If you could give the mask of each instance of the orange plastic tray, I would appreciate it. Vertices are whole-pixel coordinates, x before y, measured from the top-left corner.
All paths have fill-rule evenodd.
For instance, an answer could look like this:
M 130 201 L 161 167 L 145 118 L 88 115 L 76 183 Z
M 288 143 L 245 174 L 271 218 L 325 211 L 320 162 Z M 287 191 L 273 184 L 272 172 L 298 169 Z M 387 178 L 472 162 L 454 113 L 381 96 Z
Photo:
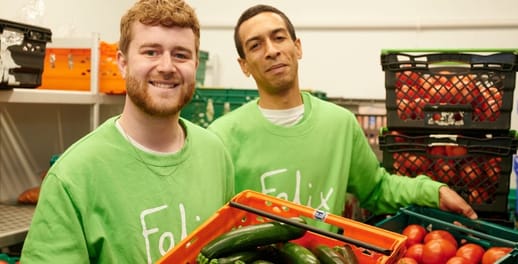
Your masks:
M 277 217 L 304 217 L 320 220 L 344 230 L 343 235 L 348 238 L 378 248 L 387 249 L 389 253 L 384 254 L 374 250 L 348 243 L 353 249 L 360 263 L 365 264 L 377 263 L 390 264 L 395 263 L 404 253 L 406 249 L 404 245 L 407 238 L 400 234 L 335 215 L 326 213 L 312 208 L 252 191 L 246 190 L 233 197 L 232 201 L 273 215 Z M 203 246 L 223 233 L 239 227 L 270 221 L 273 219 L 228 205 L 221 207 L 217 212 L 161 258 L 157 263 L 162 264 L 195 264 L 197 255 Z M 330 246 L 342 245 L 347 243 L 332 237 L 308 230 L 302 238 L 292 241 L 308 247 L 318 244 L 326 244 Z
M 99 90 L 101 93 L 112 94 L 126 94 L 125 85 L 125 80 L 123 79 L 118 67 L 116 59 L 116 55 L 118 47 L 117 43 L 109 43 L 102 41 L 100 43 L 100 53 L 99 76 Z
M 51 48 L 47 48 L 46 50 L 44 62 L 44 69 L 42 75 L 42 83 L 39 89 L 66 90 L 90 91 L 91 52 L 90 49 Z
M 91 87 L 90 79 L 91 69 L 91 49 L 61 48 L 50 48 L 46 50 L 44 65 L 44 70 L 42 74 L 42 83 L 39 89 L 67 90 L 90 91 Z M 125 81 L 122 77 L 117 66 L 116 55 L 118 47 L 116 43 L 112 44 L 102 41 L 101 40 L 99 48 L 100 52 L 99 69 L 99 92 L 109 94 L 125 94 Z

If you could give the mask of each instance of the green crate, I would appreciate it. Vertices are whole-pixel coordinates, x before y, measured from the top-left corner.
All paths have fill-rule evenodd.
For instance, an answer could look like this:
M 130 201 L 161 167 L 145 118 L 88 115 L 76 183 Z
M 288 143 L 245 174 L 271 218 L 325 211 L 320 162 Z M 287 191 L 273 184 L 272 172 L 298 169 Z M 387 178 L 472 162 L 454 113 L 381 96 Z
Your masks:
M 254 89 L 236 89 L 214 88 L 199 88 L 198 86 L 191 101 L 181 110 L 181 117 L 186 119 L 203 127 L 208 127 L 212 121 L 225 114 L 237 108 L 246 103 L 259 97 L 258 90 Z M 323 100 L 327 100 L 326 92 L 304 90 Z
M 16 264 L 17 261 L 19 261 L 19 257 L 10 256 L 4 253 L 0 253 L 0 261 L 4 261 L 8 263 L 6 264 Z
M 207 61 L 209 58 L 209 53 L 205 51 L 200 50 L 199 53 L 199 63 L 198 68 L 196 74 L 196 83 L 198 87 L 204 85 L 206 72 L 206 65 Z
M 181 112 L 181 117 L 186 119 L 203 127 L 208 127 L 212 121 L 225 114 L 258 97 L 258 91 L 254 89 L 238 89 L 206 88 L 196 88 L 195 94 L 189 104 L 184 107 Z
M 394 232 L 401 233 L 406 226 L 410 224 L 418 224 L 425 227 L 430 230 L 436 230 L 441 229 L 452 233 L 459 243 L 463 240 L 481 245 L 486 249 L 493 246 L 501 246 L 515 248 L 509 254 L 497 262 L 499 264 L 514 264 L 518 263 L 518 231 L 495 224 L 481 220 L 472 220 L 460 215 L 455 214 L 432 208 L 414 206 L 410 206 L 405 208 L 401 208 L 396 214 L 381 221 L 374 225 Z M 464 226 L 452 224 L 457 221 Z

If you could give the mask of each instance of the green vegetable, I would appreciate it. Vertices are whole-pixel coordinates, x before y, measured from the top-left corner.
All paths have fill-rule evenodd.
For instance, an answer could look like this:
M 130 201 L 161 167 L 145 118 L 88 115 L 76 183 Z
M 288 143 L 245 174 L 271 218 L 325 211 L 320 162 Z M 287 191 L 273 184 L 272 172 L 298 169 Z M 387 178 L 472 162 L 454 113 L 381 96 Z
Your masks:
M 225 257 L 223 257 L 216 259 L 218 261 L 213 262 L 212 259 L 210 263 L 221 264 L 233 264 L 238 263 L 238 261 L 242 262 L 243 263 L 249 263 L 262 257 L 263 255 L 261 250 L 257 249 L 258 250 L 254 250 L 239 252 L 233 253 Z
M 280 249 L 281 254 L 283 257 L 286 263 L 291 264 L 320 264 L 320 262 L 314 254 L 310 250 L 303 246 L 296 243 L 290 242 L 286 242 Z
M 265 260 L 257 260 L 251 263 L 252 264 L 273 264 L 275 263 Z
M 344 264 L 348 263 L 345 259 L 345 257 L 337 252 L 327 245 L 322 244 L 314 247 L 312 251 L 319 260 L 324 264 Z
M 350 245 L 346 244 L 342 245 L 344 246 L 337 246 L 333 247 L 333 250 L 343 256 L 347 264 L 358 264 L 359 262 L 353 250 Z
M 198 261 L 203 264 L 213 259 L 222 257 L 235 252 L 245 251 L 256 247 L 275 243 L 288 241 L 294 239 L 300 238 L 305 234 L 306 230 L 295 226 L 278 222 L 266 222 L 263 223 L 236 228 L 221 235 L 211 241 L 202 248 L 198 257 Z M 294 218 L 291 220 L 300 221 L 305 221 L 300 218 Z

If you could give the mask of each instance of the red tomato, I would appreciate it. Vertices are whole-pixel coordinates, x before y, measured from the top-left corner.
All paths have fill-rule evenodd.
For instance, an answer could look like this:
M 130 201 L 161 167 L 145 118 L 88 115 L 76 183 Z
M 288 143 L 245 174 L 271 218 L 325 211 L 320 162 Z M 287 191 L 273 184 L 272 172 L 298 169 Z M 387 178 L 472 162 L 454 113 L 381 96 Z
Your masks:
M 431 147 L 427 149 L 428 153 L 431 155 L 437 155 L 444 156 L 446 154 L 444 146 L 431 146 Z
M 472 243 L 468 243 L 459 247 L 459 248 L 456 253 L 456 256 L 459 256 L 469 260 L 469 263 L 478 264 L 482 260 L 482 256 L 484 255 L 485 250 L 482 246 Z
M 473 161 L 469 162 L 462 165 L 459 171 L 459 176 L 463 181 L 466 184 L 470 186 L 478 186 L 481 182 L 481 181 L 485 179 L 486 175 L 484 175 L 482 170 L 477 162 Z
M 436 238 L 425 243 L 423 249 L 422 264 L 444 264 L 449 259 L 455 256 L 457 250 L 450 240 L 442 238 Z
M 467 154 L 467 148 L 463 146 L 454 146 L 446 145 L 445 148 L 446 155 L 454 157 L 459 156 L 463 156 Z
M 463 257 L 457 256 L 455 256 L 451 258 L 445 263 L 448 264 L 473 264 L 473 262 L 471 262 L 467 259 Z M 475 264 L 477 264 L 476 262 Z
M 413 245 L 419 243 L 423 243 L 423 240 L 426 234 L 427 234 L 427 230 L 422 226 L 418 224 L 410 224 L 403 229 L 402 234 L 406 236 L 407 236 L 406 245 L 408 248 Z
M 421 263 L 422 261 L 424 244 L 420 243 L 412 245 L 408 248 L 404 256 L 407 257 L 415 259 L 418 263 Z
M 449 240 L 455 247 L 457 250 L 458 244 L 454 236 L 449 232 L 445 230 L 441 230 L 437 229 L 439 230 L 433 230 L 427 233 L 424 238 L 424 242 L 425 244 L 430 241 L 434 239 L 442 238 L 443 239 Z
M 420 264 L 417 261 L 411 258 L 407 257 L 402 257 L 404 258 L 399 259 L 397 263 L 395 264 Z
M 509 253 L 513 249 L 506 247 L 492 247 L 488 249 L 487 249 L 482 258 L 482 264 L 492 264 L 496 262 L 499 259 L 503 257 Z

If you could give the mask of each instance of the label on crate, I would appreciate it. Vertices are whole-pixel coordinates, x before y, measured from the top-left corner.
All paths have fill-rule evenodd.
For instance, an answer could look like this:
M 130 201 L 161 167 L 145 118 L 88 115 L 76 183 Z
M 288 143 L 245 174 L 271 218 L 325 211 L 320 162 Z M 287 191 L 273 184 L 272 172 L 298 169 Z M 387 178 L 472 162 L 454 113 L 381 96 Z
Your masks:
M 325 221 L 325 220 L 327 217 L 327 213 L 325 211 L 319 210 L 315 210 L 314 215 L 313 214 L 314 219 L 321 221 Z
M 440 112 L 426 113 L 425 116 L 426 123 L 427 125 L 450 126 L 462 126 L 465 124 L 464 120 L 465 116 L 465 112 L 461 111 L 457 112 Z

